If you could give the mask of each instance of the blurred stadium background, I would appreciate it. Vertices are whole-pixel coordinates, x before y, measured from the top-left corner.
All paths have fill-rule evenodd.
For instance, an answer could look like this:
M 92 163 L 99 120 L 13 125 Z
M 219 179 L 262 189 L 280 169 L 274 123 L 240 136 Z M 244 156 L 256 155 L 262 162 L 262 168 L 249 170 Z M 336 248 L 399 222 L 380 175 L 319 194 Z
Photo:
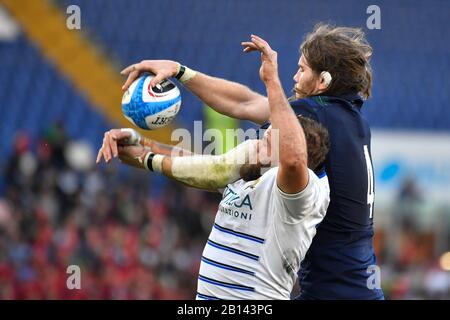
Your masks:
M 140 0 L 0 0 L 0 169 L 0 299 L 194 299 L 200 256 L 220 198 L 216 195 L 185 188 L 160 177 L 115 165 L 95 167 L 94 157 L 106 130 L 127 124 L 120 114 L 121 80 L 118 73 L 122 67 L 143 59 L 172 59 L 207 73 L 243 83 L 260 92 L 265 91 L 258 77 L 259 58 L 241 54 L 240 42 L 252 33 L 264 36 L 279 53 L 280 72 L 286 91 L 291 90 L 301 39 L 319 21 L 364 28 L 374 49 L 373 63 L 374 75 L 373 96 L 363 109 L 373 129 L 373 154 L 376 178 L 375 241 L 385 294 L 388 299 L 450 299 L 450 120 L 448 108 L 450 82 L 450 45 L 449 38 L 450 4 L 448 0 L 348 1 L 230 0 L 225 1 L 183 0 L 148 1 Z M 148 135 L 168 142 L 172 128 L 193 128 L 194 120 L 204 120 L 207 127 L 252 127 L 206 111 L 200 101 L 183 89 L 182 109 L 172 126 Z M 82 290 L 67 290 L 66 285 L 66 266 L 78 264 L 82 271 Z M 66 29 L 67 7 L 73 4 L 81 8 L 81 31 Z M 381 30 L 368 30 L 366 9 L 373 3 L 381 8 Z

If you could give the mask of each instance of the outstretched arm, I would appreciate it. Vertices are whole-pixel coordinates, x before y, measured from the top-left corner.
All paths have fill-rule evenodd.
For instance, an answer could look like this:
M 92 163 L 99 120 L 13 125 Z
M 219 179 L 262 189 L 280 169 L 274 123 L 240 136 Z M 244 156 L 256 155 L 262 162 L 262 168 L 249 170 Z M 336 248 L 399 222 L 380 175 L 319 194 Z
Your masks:
M 194 71 L 187 68 L 185 76 L 180 78 L 181 83 L 206 104 L 218 112 L 231 117 L 244 120 L 249 120 L 261 124 L 267 121 L 269 117 L 269 108 L 267 98 L 251 90 L 247 87 L 238 83 L 229 81 L 215 77 L 209 76 L 200 72 Z M 167 60 L 145 60 L 138 63 L 131 65 L 123 70 L 120 74 L 129 75 L 122 89 L 126 90 L 139 75 L 144 72 L 150 72 L 155 74 L 155 78 L 151 80 L 151 85 L 153 86 L 165 79 L 179 75 L 181 66 L 178 62 Z
M 230 183 L 237 181 L 240 177 L 240 170 L 243 165 L 251 161 L 252 156 L 256 155 L 256 140 L 248 140 L 222 155 L 196 155 L 180 157 L 167 156 L 153 153 L 147 149 L 143 150 L 134 149 L 137 147 L 119 147 L 119 156 L 121 160 L 127 164 L 140 168 L 160 173 L 168 177 L 184 184 L 192 187 L 210 191 L 216 191 L 221 188 L 225 188 Z
M 102 147 L 99 151 L 97 162 L 98 164 L 103 157 L 107 163 L 111 160 L 111 154 L 116 155 L 124 163 L 142 169 L 158 172 L 166 176 L 189 186 L 210 191 L 216 191 L 239 179 L 240 177 L 240 169 L 245 165 L 249 163 L 256 162 L 256 156 L 257 140 L 247 140 L 225 154 L 215 156 L 211 155 L 206 155 L 174 156 L 166 153 L 160 154 L 155 152 L 155 150 L 138 143 L 139 139 L 133 132 L 131 128 L 125 130 L 109 132 L 105 137 Z M 126 134 L 128 138 L 119 139 L 119 144 L 113 140 Z
M 251 90 L 247 87 L 238 83 L 210 76 L 197 72 L 196 76 L 184 85 L 205 103 L 216 111 L 222 114 L 238 119 L 252 121 L 261 125 L 269 119 L 269 110 L 267 98 Z

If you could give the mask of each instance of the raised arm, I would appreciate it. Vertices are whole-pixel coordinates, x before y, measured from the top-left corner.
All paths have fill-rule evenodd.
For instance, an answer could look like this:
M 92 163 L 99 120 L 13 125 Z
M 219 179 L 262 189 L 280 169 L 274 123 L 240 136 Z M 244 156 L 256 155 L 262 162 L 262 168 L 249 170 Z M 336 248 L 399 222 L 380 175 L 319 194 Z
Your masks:
M 279 146 L 272 146 L 272 152 L 279 152 L 279 166 L 277 178 L 278 187 L 285 193 L 297 193 L 303 190 L 307 186 L 309 177 L 308 169 L 307 146 L 305 136 L 302 128 L 295 114 L 289 104 L 285 95 L 278 75 L 277 60 L 277 54 L 269 45 L 266 41 L 257 36 L 252 35 L 250 42 L 244 42 L 243 44 L 247 51 L 251 51 L 256 50 L 261 52 L 261 57 L 262 63 L 260 71 L 260 77 L 266 86 L 270 110 L 270 118 L 272 126 L 272 130 L 278 130 L 279 138 Z
M 207 75 L 187 68 L 174 61 L 166 60 L 145 60 L 138 63 L 134 64 L 124 69 L 121 73 L 128 76 L 128 77 L 122 89 L 126 90 L 133 81 L 143 72 L 150 72 L 156 75 L 150 84 L 153 86 L 165 79 L 172 77 L 178 77 L 181 83 L 206 104 L 218 112 L 231 117 L 244 120 L 249 120 L 261 124 L 268 120 L 269 116 L 269 110 L 267 98 L 238 83 Z M 180 75 L 185 72 L 184 78 Z

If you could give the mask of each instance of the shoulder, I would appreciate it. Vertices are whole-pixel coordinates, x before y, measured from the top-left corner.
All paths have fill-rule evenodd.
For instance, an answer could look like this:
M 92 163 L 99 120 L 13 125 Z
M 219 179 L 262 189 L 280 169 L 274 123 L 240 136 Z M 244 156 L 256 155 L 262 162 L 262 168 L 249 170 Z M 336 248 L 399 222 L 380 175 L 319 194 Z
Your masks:
M 320 123 L 325 124 L 326 120 L 326 114 L 328 110 L 336 105 L 336 101 L 333 100 L 332 97 L 324 96 L 313 96 L 290 101 L 290 104 L 296 114 L 297 115 L 301 115 L 312 119 Z
M 319 121 L 319 114 L 321 111 L 322 107 L 316 100 L 311 97 L 307 98 L 303 98 L 291 101 L 290 100 L 290 104 L 293 110 L 296 114 L 296 115 L 300 115 L 311 118 L 317 121 Z
M 273 191 L 274 195 L 275 207 L 279 209 L 283 221 L 289 223 L 297 223 L 305 217 L 319 211 L 325 213 L 329 203 L 329 188 L 328 181 L 326 176 L 319 178 L 312 170 L 308 169 L 309 179 L 307 186 L 300 192 L 293 194 L 289 194 L 284 192 L 274 183 Z
M 297 111 L 301 113 L 304 110 L 308 110 L 312 112 L 318 113 L 325 112 L 328 110 L 336 108 L 344 107 L 344 109 L 354 109 L 359 111 L 363 104 L 363 100 L 359 95 L 355 94 L 346 94 L 348 95 L 336 96 L 325 96 L 323 95 L 308 97 L 290 101 L 290 104 L 297 114 Z
M 291 100 L 290 103 L 292 107 L 301 107 L 320 108 L 325 106 L 330 103 L 329 102 L 329 97 L 325 96 L 314 96 L 310 97 L 307 97 L 294 100 Z
M 302 190 L 294 194 L 290 194 L 286 193 L 279 189 L 276 183 L 276 178 L 278 171 L 278 167 L 274 167 L 269 169 L 262 175 L 260 179 L 267 181 L 273 182 L 274 187 L 282 197 L 289 199 L 294 199 L 303 197 L 309 193 L 316 191 L 323 192 L 327 193 L 328 183 L 328 179 L 325 172 L 323 172 L 319 175 L 315 173 L 315 172 L 308 168 L 308 173 L 309 177 L 307 186 Z
M 318 194 L 326 194 L 328 191 L 328 180 L 326 175 L 319 178 L 311 169 L 308 169 L 308 173 L 309 177 L 308 183 L 304 189 L 296 193 L 292 194 L 286 193 L 281 190 L 277 185 L 276 187 L 277 193 L 283 198 L 289 200 L 294 200 L 309 199 L 311 195 Z

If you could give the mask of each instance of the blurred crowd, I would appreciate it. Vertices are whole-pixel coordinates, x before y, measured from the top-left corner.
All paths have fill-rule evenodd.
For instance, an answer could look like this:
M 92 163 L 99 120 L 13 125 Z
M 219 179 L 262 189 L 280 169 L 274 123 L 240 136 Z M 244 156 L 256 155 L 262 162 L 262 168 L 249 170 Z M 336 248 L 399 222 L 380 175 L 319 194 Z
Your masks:
M 32 139 L 25 133 L 18 133 L 12 154 L 2 166 L 4 185 L 0 202 L 0 299 L 193 299 L 195 294 L 200 257 L 214 218 L 220 195 L 196 190 L 153 176 L 149 173 L 115 164 L 95 167 L 92 146 L 68 138 L 60 125 L 53 125 L 37 139 Z M 382 284 L 387 299 L 450 298 L 450 272 L 443 269 L 438 260 L 440 252 L 435 242 L 444 240 L 443 248 L 450 248 L 448 235 L 438 236 L 432 231 L 422 229 L 408 213 L 411 208 L 399 206 L 394 229 L 376 228 L 375 244 L 382 273 Z M 399 190 L 399 204 L 421 201 L 413 181 L 407 181 L 403 190 Z M 78 265 L 81 271 L 81 290 L 69 290 L 66 282 L 69 276 L 66 268 L 71 265 Z
M 160 185 L 152 185 L 153 178 L 150 173 L 133 169 L 123 169 L 120 164 L 103 166 L 98 168 L 82 164 L 95 162 L 88 147 L 67 139 L 62 126 L 51 126 L 38 140 L 31 141 L 30 137 L 23 133 L 17 135 L 12 156 L 3 168 L 5 182 L 4 195 L 0 200 L 0 299 L 191 299 L 195 297 L 198 268 L 203 246 L 213 220 L 218 201 L 217 195 L 183 187 L 167 182 L 163 189 L 153 193 L 151 188 L 160 188 Z M 69 276 L 66 272 L 69 265 L 78 265 L 81 271 L 81 290 L 68 290 L 66 283 Z
M 389 218 L 382 226 L 375 224 L 375 246 L 377 250 L 378 264 L 381 268 L 383 289 L 387 297 L 391 299 L 450 299 L 450 208 L 436 206 L 432 208 L 433 216 L 426 221 L 430 214 L 428 207 L 429 203 L 425 201 L 424 192 L 413 177 L 409 176 L 404 181 L 398 192 L 395 204 L 383 214 Z

